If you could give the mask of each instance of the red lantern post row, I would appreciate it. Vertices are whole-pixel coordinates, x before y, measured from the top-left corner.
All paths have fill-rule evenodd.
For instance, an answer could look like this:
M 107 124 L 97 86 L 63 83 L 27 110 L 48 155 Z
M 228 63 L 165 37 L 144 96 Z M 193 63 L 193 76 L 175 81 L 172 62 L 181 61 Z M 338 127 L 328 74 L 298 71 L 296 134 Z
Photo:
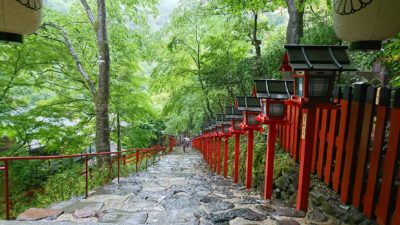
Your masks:
M 276 139 L 276 125 L 288 123 L 284 120 L 285 105 L 296 104 L 300 106 L 302 115 L 300 153 L 300 166 L 296 209 L 304 211 L 308 211 L 308 200 L 310 184 L 310 179 L 315 123 L 316 108 L 332 109 L 337 107 L 337 104 L 331 101 L 334 82 L 339 72 L 356 70 L 350 64 L 346 51 L 347 47 L 343 46 L 316 46 L 294 45 L 285 45 L 286 51 L 281 70 L 291 72 L 295 82 L 285 82 L 285 94 L 283 98 L 279 86 L 284 83 L 281 81 L 263 80 L 266 92 L 262 93 L 262 86 L 256 86 L 255 93 L 258 97 L 238 97 L 236 103 L 237 109 L 233 107 L 227 110 L 227 118 L 231 120 L 230 135 L 235 135 L 234 169 L 233 180 L 237 184 L 239 175 L 240 134 L 248 134 L 248 147 L 246 163 L 246 188 L 252 188 L 252 171 L 254 130 L 261 131 L 261 123 L 269 126 L 266 160 L 265 190 L 264 198 L 270 198 L 272 194 L 272 186 L 274 151 L 274 147 Z M 210 137 L 217 135 L 224 138 L 225 132 L 218 133 L 214 131 L 203 134 L 201 138 L 212 141 L 214 145 L 203 145 L 203 151 L 207 156 L 207 162 L 212 162 L 210 151 L 214 153 L 214 162 L 221 162 L 216 153 L 220 152 L 221 144 L 215 145 L 216 140 Z M 226 176 L 227 158 L 227 151 L 228 139 L 226 137 L 224 151 L 224 176 Z M 220 173 L 220 164 L 214 164 L 213 170 Z M 242 111 L 242 116 L 233 113 L 229 110 L 236 110 Z M 290 100 L 281 101 L 289 97 L 294 94 Z M 258 96 L 260 93 L 266 96 Z

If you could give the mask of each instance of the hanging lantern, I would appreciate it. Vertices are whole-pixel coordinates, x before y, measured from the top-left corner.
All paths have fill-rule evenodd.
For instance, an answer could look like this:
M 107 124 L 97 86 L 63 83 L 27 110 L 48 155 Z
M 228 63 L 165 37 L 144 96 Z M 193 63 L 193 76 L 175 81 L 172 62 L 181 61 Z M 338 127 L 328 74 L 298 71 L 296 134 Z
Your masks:
M 42 11 L 43 4 L 42 0 L 2 0 L 0 7 L 0 40 L 5 41 L 22 42 L 22 35 L 30 34 L 36 31 L 39 27 L 41 23 Z
M 400 1 L 396 0 L 334 0 L 333 3 L 334 12 L 333 16 L 335 33 L 338 37 L 343 40 L 352 42 L 352 49 L 358 49 L 362 50 L 371 49 L 375 49 L 379 50 L 381 47 L 381 41 L 395 36 L 400 30 L 400 15 L 399 11 L 400 7 Z

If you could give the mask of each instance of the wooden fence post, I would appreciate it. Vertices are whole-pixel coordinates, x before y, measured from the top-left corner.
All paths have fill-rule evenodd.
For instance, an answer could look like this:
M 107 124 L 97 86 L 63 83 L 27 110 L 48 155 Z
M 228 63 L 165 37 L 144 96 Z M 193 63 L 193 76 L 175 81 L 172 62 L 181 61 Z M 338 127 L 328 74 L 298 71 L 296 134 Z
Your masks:
M 351 103 L 351 107 L 348 136 L 346 144 L 344 168 L 340 193 L 341 199 L 346 204 L 350 202 L 352 191 L 349 189 L 354 186 L 355 164 L 357 153 L 357 147 L 360 142 L 362 119 L 364 111 L 364 105 L 366 97 L 366 92 L 369 84 L 362 84 L 355 84 L 353 90 L 353 98 Z
M 329 114 L 329 110 L 327 109 L 322 109 L 321 124 L 320 131 L 315 134 L 319 137 L 318 153 L 317 170 L 317 174 L 320 179 L 322 179 L 323 175 L 323 169 L 327 153 L 325 155 L 326 147 L 327 127 L 329 126 L 328 121 Z
M 316 110 L 315 117 L 311 119 L 315 120 L 315 124 L 314 133 L 315 133 L 312 145 L 312 156 L 311 167 L 311 171 L 314 172 L 316 171 L 316 164 L 318 157 L 318 147 L 317 149 L 318 143 L 318 137 L 320 125 L 320 117 L 322 109 L 317 108 Z
M 337 124 L 338 118 L 338 110 L 333 108 L 330 112 L 330 116 L 326 140 L 327 143 L 326 148 L 326 161 L 324 169 L 324 182 L 329 186 L 331 182 L 331 178 L 333 166 L 334 150 L 335 138 L 337 133 L 338 123 Z M 339 102 L 341 92 L 340 87 L 335 87 L 333 94 L 333 97 L 335 102 Z
M 362 195 L 365 190 L 365 176 L 364 178 L 365 173 L 367 160 L 367 156 L 369 152 L 369 143 L 371 135 L 372 124 L 374 103 L 376 98 L 376 88 L 372 86 L 367 88 L 366 103 L 364 109 L 364 113 L 362 121 L 360 142 L 358 146 L 358 154 L 356 162 L 356 170 L 355 174 L 356 174 L 355 178 L 352 203 L 355 207 L 359 208 L 362 201 Z
M 390 89 L 385 87 L 378 89 L 377 94 L 376 107 L 374 119 L 373 134 L 373 143 L 372 150 L 370 153 L 368 176 L 365 194 L 364 193 L 363 210 L 364 214 L 369 218 L 372 218 L 374 214 L 375 204 L 375 198 L 377 186 L 379 168 L 381 168 L 381 160 L 384 138 L 385 140 L 386 127 L 388 116 L 388 108 L 390 104 Z
M 390 119 L 389 140 L 384 162 L 383 165 L 383 176 L 381 185 L 381 189 L 379 193 L 379 200 L 376 211 L 377 217 L 377 222 L 380 224 L 387 224 L 389 220 L 389 214 L 390 216 L 394 207 L 394 198 L 393 198 L 395 186 L 394 182 L 397 174 L 397 167 L 399 154 L 400 130 L 400 89 L 395 90 L 395 95 L 393 107 L 391 110 Z
M 340 111 L 339 130 L 338 135 L 335 142 L 337 149 L 335 159 L 335 164 L 334 171 L 332 179 L 333 185 L 334 190 L 338 193 L 340 185 L 340 180 L 342 173 L 343 163 L 342 163 L 344 151 L 344 147 L 347 135 L 347 129 L 349 117 L 349 113 L 350 107 L 349 101 L 351 101 L 351 96 L 352 88 L 350 87 L 345 87 L 342 89 L 342 93 L 343 97 L 340 101 L 340 105 L 341 107 Z

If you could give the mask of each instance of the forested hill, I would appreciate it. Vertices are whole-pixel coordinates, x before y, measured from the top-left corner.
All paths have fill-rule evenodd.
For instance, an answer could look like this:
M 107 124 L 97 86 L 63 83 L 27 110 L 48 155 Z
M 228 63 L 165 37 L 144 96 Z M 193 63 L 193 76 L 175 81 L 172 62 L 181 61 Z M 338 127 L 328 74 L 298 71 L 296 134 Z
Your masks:
M 160 142 L 162 129 L 165 134 L 197 134 L 205 120 L 224 110 L 224 106 L 234 101 L 235 96 L 249 94 L 253 78 L 281 78 L 279 68 L 285 43 L 323 44 L 349 44 L 337 39 L 333 29 L 331 1 L 285 1 L 281 0 L 267 1 L 253 0 L 245 1 L 223 0 L 163 0 L 159 2 L 155 0 L 120 0 L 107 2 L 107 24 L 110 52 L 110 87 L 108 121 L 111 142 L 115 145 L 120 138 L 122 148 L 150 146 Z M 24 155 L 33 152 L 40 154 L 65 154 L 85 151 L 95 145 L 96 127 L 96 93 L 99 83 L 99 65 L 102 61 L 99 56 L 96 35 L 97 24 L 90 21 L 81 0 L 45 0 L 42 27 L 34 34 L 25 36 L 23 44 L 0 44 L 0 148 L 5 155 Z M 383 52 L 351 53 L 352 60 L 360 71 L 371 71 L 375 61 L 385 66 L 386 76 L 391 77 L 393 85 L 399 85 L 399 38 L 386 41 Z M 351 74 L 343 74 L 343 82 L 351 83 L 365 78 Z M 96 1 L 90 0 L 88 4 L 97 17 Z M 122 132 L 117 134 L 117 126 Z M 376 85 L 382 85 L 377 79 Z

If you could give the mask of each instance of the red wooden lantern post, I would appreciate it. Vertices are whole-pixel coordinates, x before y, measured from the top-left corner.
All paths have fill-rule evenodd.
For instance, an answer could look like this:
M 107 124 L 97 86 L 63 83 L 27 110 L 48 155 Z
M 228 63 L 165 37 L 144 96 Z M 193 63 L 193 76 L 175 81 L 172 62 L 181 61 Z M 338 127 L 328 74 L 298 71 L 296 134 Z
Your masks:
M 214 154 L 213 171 L 216 172 L 217 172 L 218 162 L 219 153 L 218 140 L 218 136 L 216 124 L 214 122 L 213 135 L 213 142 Z
M 217 147 L 217 174 L 221 174 L 221 168 L 222 150 L 222 137 L 224 136 L 223 129 L 223 114 L 217 114 L 216 121 L 216 129 Z
M 221 142 L 223 137 L 224 139 L 223 164 L 224 171 L 223 172 L 225 178 L 227 177 L 228 169 L 228 151 L 229 139 L 231 136 L 229 129 L 230 127 L 231 122 L 230 119 L 227 119 L 225 114 L 217 114 L 217 124 L 219 124 L 220 129 L 219 133 Z M 221 146 L 220 144 L 220 148 L 222 148 Z M 222 160 L 218 161 L 221 162 L 221 161 Z M 220 172 L 217 173 L 220 174 Z M 221 156 L 222 158 L 222 153 Z
M 241 122 L 243 117 L 241 113 L 233 106 L 228 106 L 230 107 L 226 107 L 226 119 L 231 120 L 231 125 L 229 129 L 229 131 L 231 135 L 235 135 L 234 156 L 234 168 L 233 179 L 234 183 L 238 183 L 239 177 L 239 167 L 240 147 L 240 135 L 245 133 L 244 132 L 239 126 Z
M 212 152 L 211 143 L 212 139 L 211 130 L 212 132 L 211 128 L 212 128 L 210 123 L 208 122 L 203 130 L 204 144 L 206 161 L 211 170 L 212 168 Z
M 282 71 L 290 71 L 295 80 L 294 87 L 294 92 L 295 96 L 292 97 L 292 103 L 300 105 L 302 109 L 302 119 L 300 153 L 300 165 L 298 189 L 296 206 L 297 210 L 308 211 L 308 202 L 310 183 L 311 164 L 312 160 L 313 144 L 315 125 L 316 108 L 324 108 L 326 109 L 338 107 L 335 103 L 331 102 L 334 83 L 336 77 L 340 71 L 354 71 L 355 69 L 350 65 L 350 61 L 346 52 L 347 46 L 317 46 L 295 45 L 285 45 L 286 52 L 283 60 Z
M 201 141 L 201 147 L 203 154 L 203 158 L 207 163 L 208 161 L 207 148 L 206 141 L 207 143 L 206 132 L 205 128 L 203 128 L 202 133 L 200 137 Z
M 211 170 L 215 172 L 217 172 L 217 168 L 218 152 L 218 139 L 217 128 L 216 119 L 213 119 L 210 126 L 211 134 L 210 133 L 211 139 L 211 148 L 212 153 Z
M 277 80 L 255 80 L 255 86 L 256 96 L 261 99 L 261 114 L 256 118 L 260 123 L 269 125 L 267 146 L 266 155 L 265 171 L 264 194 L 264 199 L 270 199 L 272 195 L 273 174 L 274 160 L 275 145 L 276 139 L 277 125 L 285 125 L 289 123 L 287 120 L 283 120 L 286 114 L 286 99 L 290 98 L 293 92 L 288 90 L 293 90 L 293 81 Z
M 255 119 L 261 111 L 261 107 L 259 99 L 255 97 L 237 97 L 236 100 L 237 107 L 239 111 L 242 111 L 243 117 L 242 124 L 241 122 L 240 126 L 242 130 L 247 131 L 248 140 L 246 164 L 246 187 L 247 189 L 251 188 L 252 184 L 252 172 L 253 156 L 254 134 L 254 130 L 260 131 L 261 129 L 259 122 Z
M 175 137 L 173 136 L 169 136 L 169 152 L 172 153 L 173 148 L 175 145 Z

